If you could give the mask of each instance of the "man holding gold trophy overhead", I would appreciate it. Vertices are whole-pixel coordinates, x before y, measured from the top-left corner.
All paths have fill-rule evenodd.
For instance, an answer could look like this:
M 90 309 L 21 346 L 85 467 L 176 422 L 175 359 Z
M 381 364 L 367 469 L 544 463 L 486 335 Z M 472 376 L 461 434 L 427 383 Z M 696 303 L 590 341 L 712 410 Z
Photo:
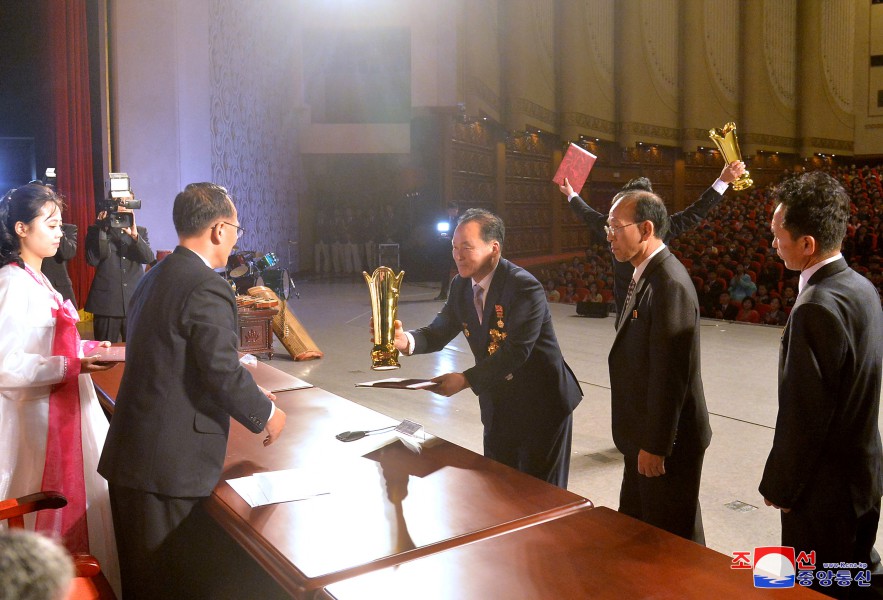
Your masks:
M 395 321 L 394 347 L 405 355 L 438 352 L 462 331 L 477 362 L 463 373 L 448 373 L 432 379 L 435 385 L 426 389 L 444 396 L 450 396 L 468 388 L 478 395 L 484 432 L 484 453 L 487 457 L 564 488 L 567 486 L 572 433 L 572 412 L 582 399 L 582 391 L 573 373 L 562 357 L 553 326 L 543 287 L 531 274 L 501 257 L 505 228 L 500 217 L 481 209 L 470 209 L 461 216 L 452 238 L 453 256 L 458 272 L 451 284 L 447 301 L 432 323 L 420 329 L 405 332 L 400 321 Z

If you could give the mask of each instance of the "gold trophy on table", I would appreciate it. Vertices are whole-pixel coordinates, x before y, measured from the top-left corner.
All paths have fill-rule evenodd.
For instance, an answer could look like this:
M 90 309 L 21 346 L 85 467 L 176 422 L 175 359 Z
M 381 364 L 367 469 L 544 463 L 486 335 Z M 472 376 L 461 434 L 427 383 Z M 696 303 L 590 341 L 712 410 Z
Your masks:
M 736 134 L 736 127 L 734 122 L 727 122 L 723 128 L 718 129 L 716 128 L 709 130 L 709 137 L 715 144 L 721 153 L 727 165 L 735 161 L 743 161 Z M 744 173 L 731 184 L 735 191 L 745 190 L 753 185 L 753 181 L 751 178 L 747 169 Z
M 362 272 L 370 291 L 374 329 L 374 345 L 371 353 L 373 370 L 388 370 L 401 367 L 398 361 L 399 352 L 394 345 L 395 328 L 394 323 L 397 317 L 397 306 L 404 270 L 396 276 L 392 269 L 381 265 L 370 275 L 366 272 Z

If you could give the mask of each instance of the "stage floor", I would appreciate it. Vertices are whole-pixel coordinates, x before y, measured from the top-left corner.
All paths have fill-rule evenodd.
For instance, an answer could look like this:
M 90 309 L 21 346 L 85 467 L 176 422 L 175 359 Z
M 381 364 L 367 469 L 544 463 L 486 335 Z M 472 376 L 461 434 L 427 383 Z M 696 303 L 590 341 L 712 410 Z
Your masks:
M 708 546 L 728 556 L 737 551 L 753 551 L 754 547 L 779 545 L 779 511 L 766 507 L 757 489 L 773 438 L 777 409 L 776 387 L 778 351 L 782 328 L 708 320 L 702 320 L 702 374 L 714 436 L 705 458 L 700 497 Z M 428 431 L 481 454 L 482 434 L 477 398 L 469 389 L 447 399 L 428 392 L 357 388 L 354 383 L 393 376 L 427 377 L 468 368 L 475 363 L 463 336 L 458 336 L 441 353 L 401 358 L 401 370 L 374 373 L 370 368 L 371 339 L 368 328 L 371 300 L 362 276 L 298 282 L 299 299 L 292 298 L 289 306 L 325 355 L 324 359 L 305 362 L 293 362 L 277 339 L 273 344 L 277 353 L 270 364 L 325 389 L 397 419 L 409 419 L 423 424 Z M 569 489 L 592 500 L 595 504 L 616 508 L 622 473 L 622 457 L 613 445 L 610 429 L 610 387 L 607 356 L 614 337 L 613 317 L 598 319 L 576 316 L 574 305 L 551 304 L 552 318 L 565 358 L 576 374 L 586 396 L 574 414 L 574 430 Z M 438 293 L 438 284 L 409 282 L 406 273 L 399 305 L 399 316 L 407 330 L 429 323 L 443 303 L 434 300 Z M 341 431 L 359 428 L 359 424 L 341 423 Z M 883 549 L 883 536 L 878 534 L 878 549 Z

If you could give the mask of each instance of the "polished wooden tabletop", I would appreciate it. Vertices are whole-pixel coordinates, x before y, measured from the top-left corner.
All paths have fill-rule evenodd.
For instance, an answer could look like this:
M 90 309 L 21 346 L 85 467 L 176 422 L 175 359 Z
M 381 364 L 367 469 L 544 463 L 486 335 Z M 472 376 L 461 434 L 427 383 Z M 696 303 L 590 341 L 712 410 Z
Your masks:
M 341 442 L 334 436 L 344 431 L 375 429 L 397 424 L 388 417 L 323 390 L 312 388 L 278 393 L 276 402 L 287 414 L 286 428 L 275 444 L 263 447 L 264 434 L 253 434 L 233 420 L 223 475 L 206 507 L 219 524 L 287 591 L 296 597 L 339 580 L 550 519 L 592 505 L 587 499 L 546 483 L 441 439 L 416 455 L 388 434 L 372 435 L 350 443 Z M 317 472 L 330 477 L 330 493 L 304 500 L 251 508 L 226 481 L 258 472 L 304 468 L 301 478 Z M 93 375 L 93 382 L 109 403 L 115 398 L 124 366 Z M 254 373 L 257 383 L 261 385 L 261 373 Z
M 341 579 L 513 529 L 523 525 L 549 519 L 591 504 L 584 498 L 531 477 L 443 440 L 416 455 L 398 441 L 377 450 L 375 446 L 391 438 L 371 436 L 347 444 L 334 438 L 342 431 L 375 429 L 396 423 L 389 418 L 317 388 L 277 394 L 277 405 L 287 412 L 287 427 L 275 445 L 263 447 L 261 435 L 253 435 L 238 424 L 232 424 L 224 473 L 208 507 L 210 512 L 284 588 L 294 593 L 315 589 Z M 329 495 L 253 509 L 226 483 L 228 479 L 261 471 L 295 468 L 317 469 L 333 476 L 333 490 Z
M 330 585 L 318 597 L 336 600 L 364 600 L 415 597 L 425 600 L 485 600 L 491 598 L 518 600 L 595 598 L 628 599 L 713 599 L 786 597 L 791 598 L 824 598 L 818 594 L 800 586 L 782 590 L 754 589 L 751 570 L 732 570 L 730 558 L 605 507 L 596 507 L 495 537 L 430 555 L 395 567 L 378 570 Z

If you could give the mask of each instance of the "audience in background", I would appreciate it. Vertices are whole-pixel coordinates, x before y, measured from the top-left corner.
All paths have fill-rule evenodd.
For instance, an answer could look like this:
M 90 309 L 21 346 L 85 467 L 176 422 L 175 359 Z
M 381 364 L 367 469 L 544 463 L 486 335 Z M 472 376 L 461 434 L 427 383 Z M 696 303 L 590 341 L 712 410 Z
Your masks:
M 735 320 L 740 322 L 759 323 L 760 321 L 759 313 L 755 308 L 755 303 L 752 297 L 748 296 L 743 298 L 741 305 Z
M 773 208 L 766 189 L 752 189 L 728 202 L 724 202 L 713 209 L 704 223 L 672 240 L 669 248 L 687 267 L 698 293 L 703 317 L 731 320 L 743 320 L 757 316 L 756 322 L 782 326 L 796 299 L 798 273 L 787 269 L 771 247 L 770 221 Z M 842 250 L 849 265 L 874 284 L 883 302 L 883 218 L 883 164 L 873 167 L 833 167 L 827 171 L 840 182 L 851 196 L 851 216 Z M 608 244 L 594 244 L 585 251 L 584 260 L 575 259 L 540 271 L 540 280 L 553 282 L 560 301 L 568 301 L 567 284 L 573 282 L 575 301 L 589 300 L 592 283 L 604 302 L 611 302 L 612 279 Z M 748 297 L 752 307 L 747 310 L 742 302 Z M 547 282 L 547 296 L 553 301 Z
M 782 309 L 781 302 L 779 297 L 772 297 L 769 304 L 770 308 L 765 313 L 763 317 L 763 323 L 770 325 L 777 325 L 781 326 L 785 324 L 787 320 L 787 313 Z

